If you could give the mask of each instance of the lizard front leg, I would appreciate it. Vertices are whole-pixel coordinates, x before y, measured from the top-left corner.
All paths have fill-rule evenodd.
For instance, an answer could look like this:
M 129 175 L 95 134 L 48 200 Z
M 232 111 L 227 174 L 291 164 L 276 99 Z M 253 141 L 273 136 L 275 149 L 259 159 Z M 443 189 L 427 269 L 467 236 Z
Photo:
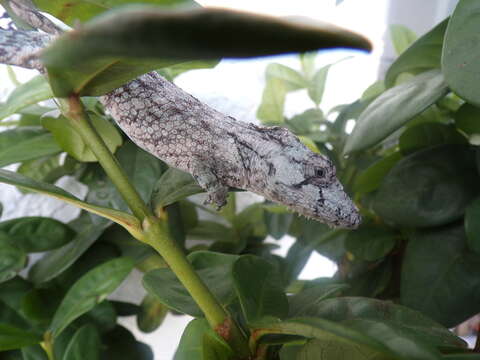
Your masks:
M 198 183 L 207 193 L 207 199 L 205 200 L 205 204 L 211 204 L 215 205 L 217 210 L 219 210 L 226 204 L 227 200 L 228 190 L 228 186 L 221 183 L 215 173 L 209 165 L 201 161 L 196 161 L 191 171 L 192 175 Z

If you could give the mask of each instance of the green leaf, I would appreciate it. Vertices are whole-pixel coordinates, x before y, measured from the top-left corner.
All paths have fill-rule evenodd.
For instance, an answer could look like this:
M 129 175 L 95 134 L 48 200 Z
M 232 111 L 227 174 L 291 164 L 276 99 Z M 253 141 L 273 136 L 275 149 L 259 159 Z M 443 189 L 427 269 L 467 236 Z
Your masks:
M 132 260 L 128 258 L 118 258 L 107 262 L 93 269 L 79 279 L 69 290 L 62 301 L 55 314 L 50 327 L 53 336 L 56 337 L 74 320 L 90 310 L 118 287 L 132 270 L 134 265 Z
M 8 221 L 0 222 L 0 232 L 5 232 L 11 238 L 13 243 L 19 248 L 26 252 L 41 252 L 57 248 L 69 242 L 75 236 L 75 232 L 68 226 L 60 222 L 50 218 L 38 217 L 24 217 L 13 219 Z
M 187 197 L 204 191 L 190 174 L 174 168 L 170 168 L 164 172 L 160 178 L 156 183 L 152 192 L 151 203 L 153 208 L 157 212 L 166 206 L 174 203 Z
M 230 242 L 234 243 L 238 240 L 238 236 L 232 228 L 216 222 L 210 221 L 198 221 L 197 225 L 193 228 L 188 231 L 188 235 L 190 239 L 199 240 L 215 241 L 226 242 Z
M 282 213 L 276 213 L 268 211 L 268 207 L 264 214 L 264 218 L 268 233 L 275 239 L 279 239 L 283 237 L 287 232 L 293 219 L 293 214 L 288 212 Z
M 102 207 L 87 203 L 80 200 L 71 194 L 60 188 L 50 184 L 37 181 L 11 171 L 0 169 L 0 183 L 4 183 L 16 186 L 20 188 L 51 196 L 75 206 L 111 220 L 121 225 L 131 232 L 136 232 L 139 226 L 138 220 L 131 215 L 120 211 Z
M 98 238 L 103 232 L 109 223 L 93 224 L 88 215 L 84 215 L 76 221 L 80 228 L 75 237 L 71 242 L 58 249 L 49 252 L 32 266 L 29 273 L 29 279 L 37 284 L 49 281 L 59 275 L 74 263 Z
M 135 337 L 126 329 L 118 325 L 116 328 L 102 337 L 102 341 L 104 348 L 101 358 L 107 360 L 154 360 L 153 352 L 149 346 L 143 343 L 136 341 Z
M 275 63 L 269 63 L 266 69 L 266 75 L 267 83 L 270 79 L 274 78 L 282 80 L 284 82 L 287 92 L 305 88 L 307 87 L 307 82 L 301 73 L 291 68 L 281 64 Z
M 352 320 L 365 320 L 376 321 L 388 324 L 402 331 L 406 334 L 412 334 L 424 343 L 439 347 L 445 346 L 460 347 L 465 347 L 466 343 L 448 329 L 419 312 L 393 302 L 361 297 L 338 297 L 324 300 L 318 304 L 311 316 L 316 316 L 331 321 L 339 323 L 347 323 Z
M 438 70 L 433 70 L 421 74 L 406 82 L 392 88 L 386 91 L 374 100 L 362 113 L 352 133 L 348 138 L 346 143 L 344 152 L 348 153 L 365 149 L 376 144 L 398 129 L 414 117 L 447 94 L 448 88 L 444 81 L 443 76 Z
M 337 339 L 323 340 L 314 339 L 309 341 L 300 349 L 296 355 L 295 360 L 317 360 L 320 353 L 322 360 L 349 359 L 350 360 L 369 360 L 373 359 L 378 360 L 393 360 L 390 356 L 381 353 L 367 347 L 356 344 L 351 344 L 336 340 Z
M 38 75 L 27 82 L 17 87 L 9 96 L 6 102 L 0 106 L 0 120 L 18 112 L 26 107 L 54 97 L 51 89 L 49 83 L 43 75 Z
M 212 331 L 211 331 L 204 334 L 203 339 L 203 359 L 214 360 L 228 360 L 234 358 L 236 354 L 233 351 L 223 338 L 220 338 L 220 336 Z
M 407 155 L 425 148 L 431 147 L 444 144 L 467 144 L 468 142 L 466 138 L 456 130 L 454 126 L 438 123 L 426 122 L 410 127 L 403 132 L 399 139 L 399 148 L 403 155 Z
M 480 198 L 475 198 L 469 205 L 466 210 L 465 219 L 465 229 L 467 237 L 467 241 L 469 248 L 479 254 L 480 254 Z
M 61 154 L 56 156 L 47 156 L 36 159 L 28 160 L 23 162 L 17 170 L 20 174 L 38 181 L 41 181 L 49 183 L 54 183 L 60 178 L 65 175 L 68 175 L 72 173 L 65 165 L 61 165 Z
M 450 20 L 445 36 L 442 57 L 442 69 L 447 83 L 454 92 L 468 102 L 480 107 L 480 93 L 477 86 L 479 78 L 477 75 L 480 71 L 479 63 L 478 65 L 476 54 L 478 50 L 478 43 L 475 34 L 478 30 L 478 25 L 480 4 L 474 0 L 460 0 L 455 8 Z
M 480 267 L 480 256 L 468 249 L 463 225 L 449 228 L 435 229 L 414 235 L 408 243 L 405 253 L 402 269 L 401 284 L 401 303 L 424 313 L 447 327 L 453 327 L 477 313 L 480 296 L 478 289 L 480 285 L 480 280 L 475 271 Z
M 222 9 L 201 9 L 171 12 L 167 12 L 157 7 L 137 5 L 111 11 L 83 25 L 81 29 L 71 31 L 60 37 L 42 53 L 42 61 L 46 65 L 55 96 L 65 97 L 73 93 L 87 95 L 99 95 L 119 86 L 118 82 L 112 87 L 114 81 L 120 77 L 123 82 L 140 74 L 139 68 L 144 72 L 172 64 L 172 60 L 180 61 L 217 59 L 223 57 L 254 57 L 289 52 L 299 52 L 321 48 L 346 47 L 370 49 L 370 43 L 362 37 L 331 25 L 324 24 L 316 26 L 269 17 Z M 102 86 L 100 92 L 92 86 L 92 82 L 97 81 L 98 76 L 108 79 L 108 87 Z M 137 59 L 143 62 L 142 66 L 127 66 Z M 127 62 L 119 63 L 119 68 L 111 67 L 124 58 Z M 154 59 L 171 59 L 162 64 Z M 295 37 L 295 41 L 287 40 Z M 129 67 L 131 71 L 124 71 Z
M 480 109 L 468 103 L 464 103 L 454 114 L 455 124 L 458 129 L 462 131 L 467 135 L 480 134 Z
M 67 348 L 63 357 L 63 360 L 81 360 L 85 359 L 92 360 L 96 360 L 100 359 L 100 351 L 101 341 L 100 336 L 95 326 L 88 324 L 81 327 L 75 334 L 71 340 Z
M 35 345 L 27 347 L 22 347 L 21 351 L 23 359 L 24 360 L 48 360 L 46 353 L 41 347 L 40 345 Z
M 317 312 L 317 305 L 324 300 L 335 296 L 350 286 L 343 284 L 319 284 L 303 290 L 296 294 L 291 296 L 288 298 L 289 304 L 289 317 L 308 316 L 313 312 Z
M 257 111 L 257 118 L 263 123 L 276 124 L 280 124 L 284 122 L 284 105 L 287 92 L 287 88 L 283 80 L 276 78 L 272 78 L 267 81 L 262 97 L 262 101 Z
M 375 261 L 384 257 L 390 253 L 394 247 L 396 242 L 395 239 L 396 234 L 389 229 L 374 225 L 365 224 L 355 231 L 349 232 L 347 236 L 346 245 L 345 243 L 346 249 L 356 257 L 363 260 L 370 261 Z
M 50 134 L 29 129 L 13 129 L 0 133 L 0 167 L 3 167 L 13 163 L 21 162 L 59 153 L 61 149 Z
M 14 349 L 18 349 L 27 346 L 33 345 L 39 343 L 42 339 L 41 335 L 24 330 L 19 329 L 5 324 L 0 324 L 0 351 L 4 351 Z
M 80 135 L 76 131 L 67 118 L 60 116 L 59 118 L 47 117 L 42 117 L 42 125 L 52 133 L 54 138 L 61 148 L 78 161 L 87 162 L 94 162 L 98 161 L 96 157 L 90 149 L 84 142 Z M 122 138 L 115 126 L 105 119 L 95 114 L 89 114 L 90 118 L 95 129 L 104 141 L 107 146 L 112 153 L 122 144 Z
M 417 152 L 402 159 L 397 163 L 385 178 L 375 196 L 371 205 L 374 211 L 386 221 L 402 226 L 415 227 L 439 226 L 453 221 L 462 216 L 467 205 L 478 192 L 478 184 L 480 180 L 474 164 L 474 153 L 471 147 L 460 145 L 444 145 Z
M 198 251 L 188 255 L 189 260 L 196 271 L 222 305 L 226 305 L 230 303 L 234 297 L 234 293 L 233 282 L 230 275 L 233 264 L 238 258 L 238 256 L 211 252 L 207 251 Z M 174 310 L 197 317 L 203 316 L 203 313 L 184 287 L 170 269 L 154 269 L 143 276 L 143 284 L 147 291 L 158 299 L 161 303 Z
M 426 34 L 422 36 L 400 55 L 389 68 L 385 77 L 385 84 L 387 88 L 394 86 L 398 76 L 403 73 L 417 74 L 435 68 L 440 68 L 440 62 L 444 36 L 448 23 L 449 19 L 447 18 L 436 26 Z
M 400 24 L 392 24 L 389 29 L 392 42 L 393 45 L 397 54 L 398 55 L 402 54 L 417 38 L 417 34 L 405 26 Z
M 378 80 L 372 84 L 363 92 L 360 100 L 363 102 L 371 101 L 377 97 L 386 90 L 385 84 L 384 80 Z
M 142 332 L 149 333 L 154 331 L 161 325 L 165 318 L 169 310 L 153 296 L 149 294 L 147 294 L 142 301 L 140 307 L 140 311 L 137 316 L 137 326 Z
M 19 271 L 23 269 L 26 264 L 27 259 L 25 253 L 20 249 L 12 244 L 13 242 L 11 237 L 2 231 L 0 231 L 0 283 L 12 279 Z
M 188 0 L 97 0 L 93 1 L 89 0 L 58 0 L 54 1 L 46 0 L 32 0 L 35 5 L 41 10 L 50 14 L 61 20 L 68 25 L 73 26 L 79 21 L 84 22 L 106 11 L 115 7 L 127 4 L 134 4 L 139 3 L 156 5 L 168 7 L 177 7 L 198 6 L 194 1 Z
M 402 157 L 400 152 L 397 151 L 389 155 L 388 155 L 374 163 L 365 170 L 358 175 L 353 186 L 353 191 L 357 193 L 368 193 L 373 191 L 377 189 L 381 184 L 384 178 L 388 173 Z
M 321 103 L 323 96 L 325 88 L 328 72 L 330 68 L 333 64 L 329 64 L 319 69 L 314 75 L 310 82 L 308 89 L 308 94 L 310 98 L 317 106 Z
M 216 60 L 212 60 L 206 61 L 198 60 L 196 61 L 190 61 L 179 63 L 157 70 L 157 72 L 168 80 L 173 81 L 176 77 L 185 72 L 193 70 L 202 69 L 207 69 L 214 68 L 220 62 Z
M 248 322 L 252 322 L 266 316 L 281 318 L 285 317 L 288 313 L 288 301 L 283 288 L 281 278 L 273 265 L 262 258 L 250 255 L 241 256 L 233 265 L 232 273 L 235 289 L 243 312 Z

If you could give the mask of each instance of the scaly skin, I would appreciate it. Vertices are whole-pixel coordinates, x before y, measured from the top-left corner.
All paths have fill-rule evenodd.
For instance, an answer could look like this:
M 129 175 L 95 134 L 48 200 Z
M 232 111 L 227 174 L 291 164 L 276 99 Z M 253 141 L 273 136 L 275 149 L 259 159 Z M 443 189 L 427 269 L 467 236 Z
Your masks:
M 209 107 L 152 71 L 101 97 L 100 101 L 122 129 L 136 144 L 172 166 L 191 173 L 208 194 L 208 201 L 219 207 L 225 205 L 228 187 L 235 187 L 249 190 L 277 203 L 284 204 L 298 213 L 336 227 L 356 228 L 361 220 L 358 210 L 346 194 L 335 175 L 335 169 L 330 160 L 309 150 L 289 130 L 279 127 L 263 127 L 240 122 Z M 45 34 L 0 30 L 0 62 L 42 70 L 37 57 L 39 51 L 48 41 Z

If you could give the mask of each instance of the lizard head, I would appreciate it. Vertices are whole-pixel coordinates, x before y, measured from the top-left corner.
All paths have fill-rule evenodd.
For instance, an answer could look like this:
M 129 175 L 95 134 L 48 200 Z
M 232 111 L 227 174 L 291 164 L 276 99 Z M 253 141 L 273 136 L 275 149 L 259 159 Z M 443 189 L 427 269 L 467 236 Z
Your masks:
M 324 156 L 313 152 L 301 143 L 289 130 L 282 139 L 283 144 L 269 158 L 268 183 L 263 194 L 270 200 L 284 204 L 294 211 L 334 227 L 355 228 L 360 224 L 361 218 L 356 206 L 344 191 L 342 185 L 336 177 L 336 171 L 332 162 Z

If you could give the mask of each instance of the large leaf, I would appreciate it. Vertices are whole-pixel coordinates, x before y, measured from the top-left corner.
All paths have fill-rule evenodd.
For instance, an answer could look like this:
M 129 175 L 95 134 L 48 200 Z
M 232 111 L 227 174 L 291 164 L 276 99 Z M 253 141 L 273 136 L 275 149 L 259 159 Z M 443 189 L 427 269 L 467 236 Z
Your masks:
M 480 180 L 474 164 L 474 150 L 468 146 L 460 145 L 445 145 L 419 151 L 400 160 L 384 179 L 373 200 L 372 206 L 376 213 L 389 222 L 403 226 L 414 227 L 420 227 L 437 226 L 451 222 L 461 217 L 470 201 L 480 191 L 478 184 Z
M 421 74 L 408 81 L 403 83 L 388 90 L 374 100 L 362 113 L 352 133 L 347 140 L 344 151 L 347 153 L 362 150 L 378 143 L 438 100 L 445 96 L 448 92 L 448 88 L 444 81 L 443 76 L 439 70 L 432 70 Z
M 278 78 L 272 78 L 267 81 L 262 97 L 262 100 L 256 114 L 258 118 L 262 123 L 273 124 L 280 124 L 284 122 L 284 105 L 287 92 L 287 88 L 284 81 Z
M 62 116 L 58 118 L 50 117 L 43 117 L 41 122 L 44 127 L 50 131 L 60 147 L 76 160 L 84 162 L 93 162 L 98 161 L 96 157 L 91 150 L 85 143 L 80 135 L 71 124 L 69 119 Z M 95 114 L 90 114 L 91 123 L 112 153 L 122 144 L 122 138 L 115 126 L 105 119 Z
M 101 358 L 103 360 L 154 360 L 153 352 L 149 346 L 143 343 L 136 341 L 135 337 L 126 329 L 118 325 L 116 328 L 102 337 L 102 342 L 105 346 Z
M 101 91 L 88 89 L 98 74 L 103 75 L 103 70 L 109 68 L 122 58 L 148 60 L 152 65 L 152 59 L 190 60 L 213 59 L 224 57 L 252 57 L 289 52 L 302 52 L 321 48 L 346 47 L 369 49 L 371 44 L 362 37 L 334 26 L 323 24 L 315 26 L 296 22 L 222 9 L 202 9 L 179 12 L 168 12 L 155 7 L 138 5 L 113 11 L 83 25 L 81 29 L 72 31 L 62 36 L 43 52 L 42 60 L 48 69 L 49 77 L 56 95 L 62 97 L 75 93 L 97 95 L 115 88 L 118 84 L 109 89 L 104 86 Z M 126 81 L 124 73 L 113 74 L 117 71 L 111 71 L 108 78 L 116 78 L 120 76 Z M 157 62 L 151 69 L 167 66 L 167 62 L 162 66 Z M 133 77 L 138 75 L 136 69 L 129 72 Z M 145 65 L 143 72 L 147 71 Z
M 289 317 L 308 316 L 317 311 L 317 305 L 327 298 L 333 297 L 349 287 L 345 284 L 318 284 L 303 290 L 296 294 L 291 296 L 288 298 L 289 304 Z
M 288 313 L 288 301 L 282 286 L 282 281 L 274 266 L 262 258 L 250 255 L 244 255 L 237 260 L 233 265 L 232 274 L 234 280 L 235 288 L 241 306 L 246 319 L 250 322 L 265 316 L 270 316 L 280 318 L 285 317 Z
M 401 153 L 398 151 L 386 156 L 374 163 L 365 170 L 358 175 L 353 186 L 353 191 L 360 193 L 367 193 L 376 190 L 381 184 L 384 178 L 392 168 L 402 157 Z
M 29 273 L 29 279 L 36 283 L 40 283 L 48 281 L 54 278 L 60 274 L 73 264 L 98 238 L 109 224 L 107 221 L 100 224 L 93 224 L 88 215 L 84 215 L 75 221 L 80 229 L 74 239 L 69 243 L 58 249 L 49 252 L 33 265 Z
M 222 305 L 227 305 L 232 301 L 234 294 L 233 281 L 230 274 L 233 264 L 238 258 L 238 256 L 224 254 L 205 251 L 200 251 L 189 254 L 188 258 L 199 275 Z M 161 302 L 170 308 L 183 313 L 198 317 L 203 316 L 203 314 L 191 296 L 170 269 L 157 269 L 149 272 L 143 277 L 143 284 L 149 293 L 153 295 Z
M 0 223 L 0 231 L 4 232 L 10 236 L 16 246 L 27 252 L 41 252 L 57 248 L 71 241 L 76 234 L 71 228 L 64 224 L 51 218 L 39 217 L 22 217 Z
M 431 30 L 416 41 L 398 57 L 389 68 L 385 77 L 385 84 L 388 88 L 394 86 L 396 80 L 399 75 L 406 72 L 413 74 L 415 74 L 435 68 L 440 68 L 440 62 L 445 31 L 447 27 L 449 18 L 447 18 L 436 26 Z
M 44 76 L 38 75 L 27 82 L 17 87 L 9 96 L 6 102 L 0 106 L 0 120 L 15 113 L 28 106 L 53 97 L 54 96 L 48 82 Z
M 69 290 L 62 301 L 55 314 L 50 327 L 53 336 L 56 337 L 74 320 L 91 309 L 100 302 L 120 285 L 133 268 L 134 265 L 132 260 L 128 258 L 118 258 L 107 262 L 95 268 L 80 278 Z
M 346 249 L 356 257 L 363 260 L 370 261 L 376 261 L 386 256 L 394 247 L 396 242 L 395 239 L 396 234 L 387 228 L 376 225 L 365 224 L 360 226 L 360 228 L 355 231 L 348 233 L 346 241 Z
M 100 353 L 101 341 L 100 336 L 96 327 L 90 324 L 88 324 L 81 327 L 75 334 L 72 338 L 67 348 L 63 357 L 63 360 L 81 360 L 85 359 L 92 360 L 96 360 L 100 359 Z
M 139 221 L 131 215 L 117 210 L 102 207 L 87 203 L 80 200 L 71 194 L 60 188 L 50 184 L 37 181 L 11 171 L 0 169 L 0 182 L 16 186 L 20 188 L 47 195 L 58 199 L 80 208 L 109 219 L 121 225 L 131 232 L 138 234 Z
M 472 203 L 470 203 L 466 211 L 465 218 L 465 229 L 467 237 L 467 241 L 470 248 L 477 253 L 480 254 L 480 198 L 476 198 Z
M 478 83 L 480 80 L 480 66 L 477 60 L 477 55 L 480 48 L 478 40 L 475 34 L 479 31 L 480 8 L 480 3 L 474 0 L 460 0 L 457 5 L 452 15 L 445 35 L 445 39 L 442 56 L 442 70 L 445 76 L 445 80 L 453 91 L 470 103 L 480 106 L 480 92 L 478 88 Z
M 163 6 L 180 6 L 184 7 L 189 6 L 198 6 L 194 1 L 190 0 L 97 0 L 93 1 L 89 0 L 57 0 L 53 1 L 49 0 L 32 0 L 35 5 L 42 11 L 47 12 L 71 26 L 75 25 L 77 21 L 84 22 L 114 7 L 115 7 L 127 4 L 133 4 L 137 3 L 148 4 Z
M 15 129 L 6 131 L 0 133 L 0 168 L 10 164 L 39 158 L 45 156 L 57 154 L 62 151 L 62 150 L 51 135 L 45 132 L 29 129 Z
M 480 266 L 480 256 L 470 251 L 467 246 L 464 230 L 462 226 L 456 226 L 417 234 L 410 240 L 406 249 L 402 270 L 401 285 L 401 299 L 402 303 L 427 315 L 448 327 L 453 327 L 479 312 L 480 294 L 478 290 L 480 286 L 480 279 L 477 275 L 477 270 Z
M 416 34 L 406 26 L 399 24 L 393 24 L 389 26 L 391 40 L 397 54 L 398 55 L 402 54 L 417 38 Z
M 39 343 L 42 339 L 41 335 L 24 330 L 19 329 L 5 324 L 0 324 L 0 351 L 4 351 L 12 349 L 18 349 L 26 346 L 33 345 Z
M 336 322 L 347 322 L 351 320 L 360 319 L 384 322 L 415 336 L 423 342 L 439 347 L 444 346 L 465 347 L 466 343 L 460 338 L 454 335 L 451 331 L 417 311 L 404 306 L 398 305 L 392 302 L 360 297 L 339 297 L 325 300 L 317 304 L 310 314 L 328 320 Z
M 9 280 L 15 276 L 26 264 L 26 254 L 20 249 L 14 245 L 11 237 L 7 234 L 1 231 L 0 232 L 0 283 Z

